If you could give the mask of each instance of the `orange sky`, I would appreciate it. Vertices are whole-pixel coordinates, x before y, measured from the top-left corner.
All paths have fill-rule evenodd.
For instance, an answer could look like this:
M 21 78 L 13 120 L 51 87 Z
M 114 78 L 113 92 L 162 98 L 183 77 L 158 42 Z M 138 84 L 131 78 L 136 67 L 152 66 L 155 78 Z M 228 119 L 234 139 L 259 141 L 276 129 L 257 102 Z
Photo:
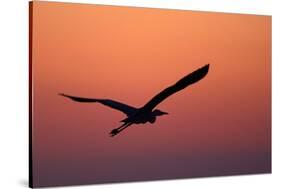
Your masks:
M 34 177 L 35 185 L 61 185 L 142 180 L 255 173 L 270 171 L 271 145 L 271 17 L 263 16 L 156 9 L 93 5 L 67 3 L 35 2 L 33 9 L 33 107 L 33 139 Z M 113 138 L 108 136 L 110 130 L 120 125 L 119 121 L 125 117 L 122 113 L 98 104 L 80 104 L 57 95 L 59 93 L 88 97 L 114 99 L 138 107 L 142 106 L 156 94 L 182 77 L 210 62 L 209 74 L 200 82 L 172 96 L 156 107 L 170 114 L 158 118 L 155 124 L 140 125 L 130 128 Z

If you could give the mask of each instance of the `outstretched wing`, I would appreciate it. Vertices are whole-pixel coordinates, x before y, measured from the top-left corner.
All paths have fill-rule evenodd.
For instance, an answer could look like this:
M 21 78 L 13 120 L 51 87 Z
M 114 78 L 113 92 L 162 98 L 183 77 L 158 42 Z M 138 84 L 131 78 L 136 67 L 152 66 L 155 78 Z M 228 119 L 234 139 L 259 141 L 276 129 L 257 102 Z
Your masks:
M 129 116 L 130 115 L 134 114 L 138 109 L 134 107 L 112 100 L 108 99 L 99 99 L 85 98 L 72 96 L 64 94 L 58 94 L 71 99 L 73 100 L 73 101 L 85 103 L 89 103 L 96 102 L 100 103 L 104 105 L 120 111 L 124 113 Z
M 200 80 L 208 73 L 209 68 L 209 64 L 206 65 L 199 69 L 186 76 L 173 85 L 167 88 L 155 96 L 147 103 L 143 106 L 143 110 L 144 109 L 151 111 L 160 103 L 168 97 L 175 93 Z

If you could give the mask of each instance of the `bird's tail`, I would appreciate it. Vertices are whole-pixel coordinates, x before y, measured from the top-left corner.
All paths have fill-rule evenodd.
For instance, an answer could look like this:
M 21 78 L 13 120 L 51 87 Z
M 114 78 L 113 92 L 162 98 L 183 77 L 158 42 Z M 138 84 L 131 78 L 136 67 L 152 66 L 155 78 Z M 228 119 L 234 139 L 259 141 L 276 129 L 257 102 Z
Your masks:
M 126 118 L 120 121 L 121 122 L 126 123 L 130 121 L 128 120 L 130 119 Z

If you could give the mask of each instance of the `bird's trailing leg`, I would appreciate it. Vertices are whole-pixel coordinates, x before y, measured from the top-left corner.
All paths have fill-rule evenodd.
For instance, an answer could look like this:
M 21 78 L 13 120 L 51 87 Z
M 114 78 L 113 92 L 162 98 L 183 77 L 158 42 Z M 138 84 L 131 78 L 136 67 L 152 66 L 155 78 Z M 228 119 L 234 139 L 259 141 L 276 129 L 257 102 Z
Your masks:
M 121 131 L 125 129 L 133 123 L 128 122 L 130 123 L 125 123 L 119 127 L 114 129 L 109 133 L 111 137 L 115 136 L 116 135 L 121 132 Z

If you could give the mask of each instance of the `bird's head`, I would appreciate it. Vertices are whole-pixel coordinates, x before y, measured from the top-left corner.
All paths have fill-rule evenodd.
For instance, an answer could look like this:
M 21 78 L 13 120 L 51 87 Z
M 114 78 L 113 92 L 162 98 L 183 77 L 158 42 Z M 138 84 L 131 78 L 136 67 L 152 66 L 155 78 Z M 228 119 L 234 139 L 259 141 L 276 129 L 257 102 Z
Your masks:
M 164 112 L 158 109 L 155 109 L 153 112 L 154 115 L 157 116 L 167 115 L 169 113 L 165 112 Z

